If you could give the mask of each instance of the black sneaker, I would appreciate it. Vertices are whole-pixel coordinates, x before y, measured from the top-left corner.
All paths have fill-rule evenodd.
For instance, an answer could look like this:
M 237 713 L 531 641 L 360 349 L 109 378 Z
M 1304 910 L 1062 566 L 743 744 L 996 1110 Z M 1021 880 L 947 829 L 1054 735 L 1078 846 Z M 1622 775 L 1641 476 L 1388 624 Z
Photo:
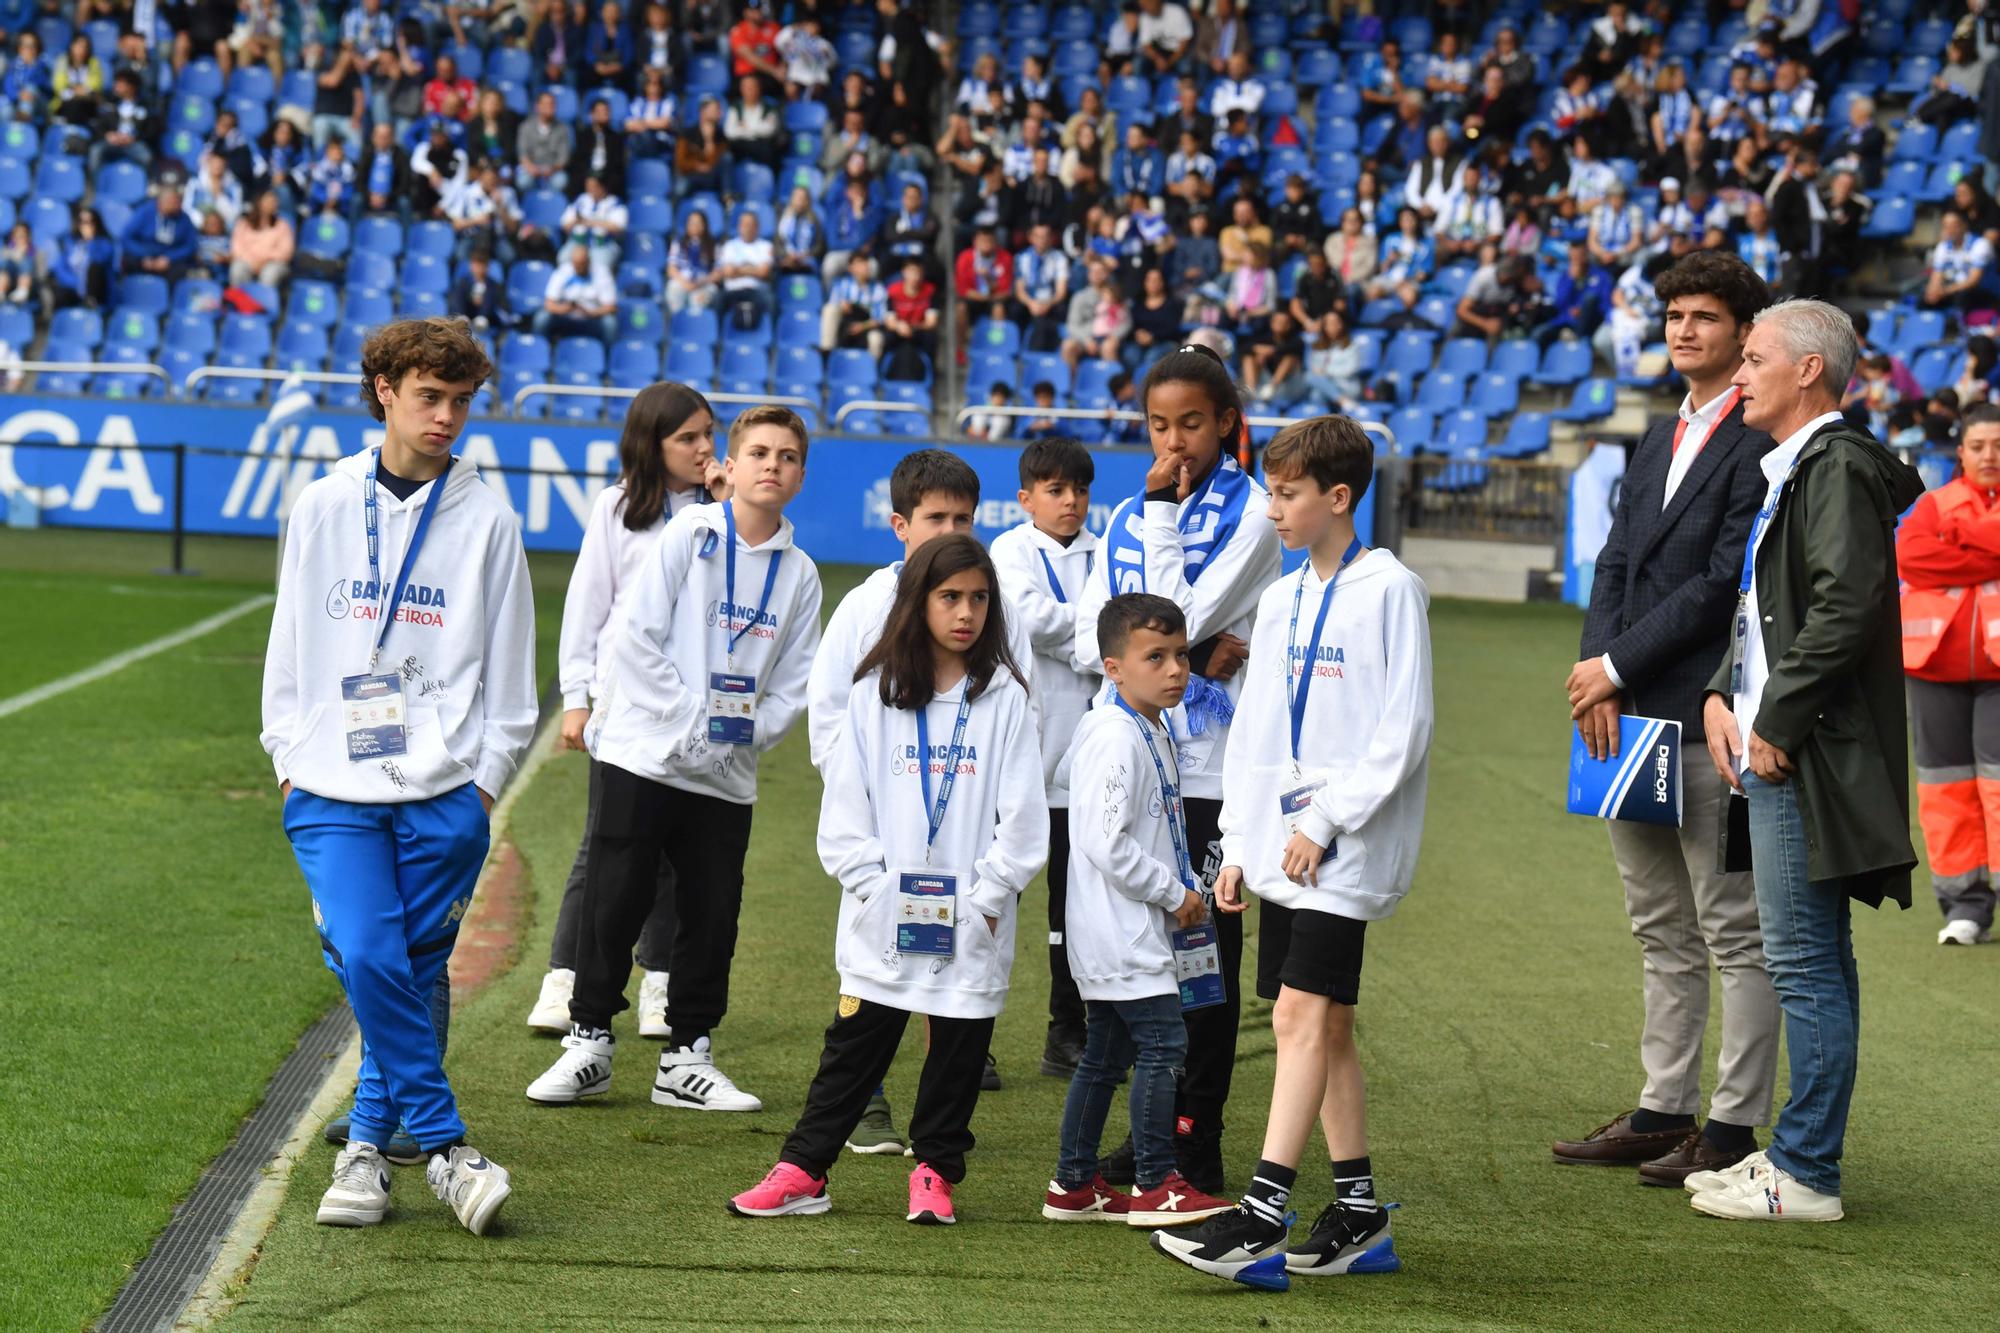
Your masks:
M 1177 1165 L 1183 1177 L 1199 1191 L 1212 1195 L 1224 1197 L 1226 1190 L 1220 1133 L 1196 1132 L 1175 1135 L 1174 1143 Z
M 1205 1273 L 1265 1289 L 1284 1290 L 1290 1285 L 1283 1256 L 1290 1231 L 1285 1226 L 1271 1224 L 1240 1206 L 1191 1226 L 1155 1231 L 1148 1242 L 1155 1251 Z
M 1401 1265 L 1390 1232 L 1389 1209 L 1378 1207 L 1368 1209 L 1345 1207 L 1335 1201 L 1318 1216 L 1306 1240 L 1287 1249 L 1286 1266 L 1290 1274 L 1308 1276 L 1388 1273 L 1398 1271 Z
M 993 1054 L 989 1053 L 986 1057 L 985 1065 L 981 1075 L 980 1087 L 982 1092 L 994 1092 L 1002 1089 L 1003 1085 Z
M 1045 1076 L 1067 1079 L 1073 1077 L 1082 1057 L 1084 1046 L 1084 1034 L 1073 1028 L 1052 1023 L 1049 1028 L 1040 1064 L 1040 1073 Z
M 1128 1187 L 1136 1185 L 1135 1147 L 1129 1135 L 1109 1154 L 1100 1158 L 1098 1173 L 1107 1184 Z

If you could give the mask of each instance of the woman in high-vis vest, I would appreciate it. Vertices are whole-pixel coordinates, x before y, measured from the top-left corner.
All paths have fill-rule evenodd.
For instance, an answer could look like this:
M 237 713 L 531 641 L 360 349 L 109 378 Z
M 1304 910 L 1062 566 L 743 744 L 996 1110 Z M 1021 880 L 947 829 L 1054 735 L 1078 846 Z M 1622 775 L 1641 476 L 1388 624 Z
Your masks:
M 1937 898 L 1946 920 L 1938 938 L 1941 945 L 1970 945 L 1990 939 L 2000 878 L 2000 407 L 1981 404 L 1963 416 L 1958 477 L 1920 498 L 1899 527 L 1897 554 L 1901 587 L 1902 644 L 1918 782 L 1920 820 Z

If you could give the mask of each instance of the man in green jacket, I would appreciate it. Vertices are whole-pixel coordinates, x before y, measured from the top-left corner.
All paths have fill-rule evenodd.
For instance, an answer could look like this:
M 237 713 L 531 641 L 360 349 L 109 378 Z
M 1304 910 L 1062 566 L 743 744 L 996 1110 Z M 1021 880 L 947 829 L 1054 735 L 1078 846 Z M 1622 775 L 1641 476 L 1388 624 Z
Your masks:
M 1769 486 L 1746 547 L 1730 653 L 1710 683 L 1703 716 L 1710 755 L 1723 777 L 1747 797 L 1747 839 L 1769 972 L 1783 1009 L 1791 1088 L 1768 1148 L 1721 1172 L 1698 1173 L 1684 1182 L 1698 1211 L 1738 1220 L 1833 1221 L 1842 1218 L 1839 1164 L 1856 1069 L 1860 998 L 1850 927 L 1850 899 L 1910 906 L 1910 872 L 1917 861 L 1908 834 L 1907 744 L 1893 532 L 1899 515 L 1924 491 L 1917 473 L 1839 415 L 1839 399 L 1859 352 L 1848 316 L 1826 302 L 1799 299 L 1777 303 L 1756 317 L 1734 383 L 1743 390 L 1744 422 L 1781 442 L 1761 462 Z M 1724 829 L 1724 861 L 1740 867 L 1743 838 Z

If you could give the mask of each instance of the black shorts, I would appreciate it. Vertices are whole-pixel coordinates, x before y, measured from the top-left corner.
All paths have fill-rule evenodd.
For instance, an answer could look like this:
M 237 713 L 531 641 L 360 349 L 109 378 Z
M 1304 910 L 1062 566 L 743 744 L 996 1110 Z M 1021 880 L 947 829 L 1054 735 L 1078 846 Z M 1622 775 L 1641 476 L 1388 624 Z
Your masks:
M 1351 1006 L 1357 1004 L 1366 922 L 1310 909 L 1294 910 L 1264 900 L 1260 904 L 1260 926 L 1256 994 L 1267 1000 L 1276 1000 L 1281 985 Z

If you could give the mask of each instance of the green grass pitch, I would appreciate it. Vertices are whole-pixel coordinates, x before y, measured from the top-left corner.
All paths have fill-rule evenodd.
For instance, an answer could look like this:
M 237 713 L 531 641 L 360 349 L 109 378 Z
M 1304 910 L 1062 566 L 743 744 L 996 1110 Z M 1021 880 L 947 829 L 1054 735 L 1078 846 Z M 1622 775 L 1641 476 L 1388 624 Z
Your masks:
M 535 1108 L 521 1093 L 557 1050 L 523 1026 L 582 815 L 581 757 L 555 759 L 518 798 L 511 833 L 527 869 L 531 910 L 517 964 L 455 1015 L 450 1066 L 477 1144 L 515 1172 L 515 1194 L 489 1238 L 464 1234 L 413 1169 L 398 1171 L 390 1223 L 359 1232 L 312 1225 L 332 1149 L 309 1151 L 228 1326 L 291 1328 L 740 1326 L 1082 1328 L 1170 1322 L 1203 1328 L 1990 1328 L 2000 1293 L 1992 1265 L 1993 1015 L 2000 1000 L 2000 949 L 1938 950 L 1934 909 L 1856 915 L 1865 1015 L 1861 1074 L 1848 1143 L 1847 1221 L 1831 1227 L 1755 1227 L 1696 1216 L 1678 1192 L 1642 1189 L 1629 1172 L 1552 1166 L 1546 1143 L 1629 1107 L 1637 1088 L 1638 963 L 1602 828 L 1560 812 L 1564 740 L 1558 685 L 1575 652 L 1574 612 L 1442 602 L 1432 607 L 1439 719 L 1424 856 L 1410 900 L 1371 936 L 1360 1011 L 1374 1159 L 1407 1268 L 1396 1276 L 1302 1283 L 1281 1297 L 1234 1288 L 1165 1263 L 1127 1232 L 1040 1220 L 1064 1085 L 1036 1074 L 1047 978 L 1043 951 L 1024 946 L 995 1044 L 1008 1087 L 981 1100 L 957 1229 L 920 1231 L 901 1222 L 906 1161 L 849 1156 L 833 1172 L 831 1215 L 751 1223 L 726 1216 L 721 1203 L 768 1167 L 801 1102 L 837 992 L 830 956 L 835 896 L 812 851 L 819 787 L 796 735 L 770 755 L 755 827 L 731 1015 L 717 1038 L 725 1068 L 768 1103 L 755 1117 L 656 1109 L 646 1098 L 655 1048 L 623 1025 L 613 1093 L 581 1108 Z M 0 1010 L 14 1058 L 0 1097 L 0 1326 L 75 1327 L 94 1317 L 243 1116 L 298 1033 L 331 999 L 255 735 L 262 613 L 0 722 Z M 154 580 L 160 542 L 44 532 L 0 535 L 0 587 L 9 602 L 0 699 L 187 624 L 268 587 L 267 544 L 198 544 L 201 581 Z M 1247 1007 L 1228 1139 L 1232 1185 L 1257 1157 L 1272 1051 L 1264 1005 Z M 543 672 L 550 673 L 565 562 L 537 560 Z M 1301 1174 L 1298 1208 L 1310 1216 L 1331 1189 L 1317 1141 Z M 920 1051 L 915 1027 L 888 1085 L 900 1113 L 912 1096 Z M 829 609 L 859 571 L 827 570 Z

